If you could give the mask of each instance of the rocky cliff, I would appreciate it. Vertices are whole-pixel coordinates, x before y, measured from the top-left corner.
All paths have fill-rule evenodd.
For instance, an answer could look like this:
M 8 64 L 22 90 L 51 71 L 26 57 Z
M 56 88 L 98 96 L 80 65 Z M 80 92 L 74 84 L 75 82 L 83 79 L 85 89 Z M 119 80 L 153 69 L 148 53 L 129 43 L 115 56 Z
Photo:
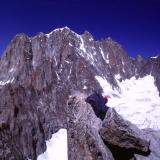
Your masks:
M 45 151 L 46 147 L 45 140 L 50 139 L 52 134 L 62 128 L 66 128 L 68 132 L 69 159 L 114 159 L 113 146 L 102 133 L 106 133 L 101 130 L 99 135 L 100 125 L 105 126 L 94 114 L 91 108 L 85 104 L 79 104 L 68 102 L 70 95 L 74 95 L 75 93 L 87 95 L 94 90 L 103 91 L 95 77 L 97 75 L 103 77 L 115 88 L 119 87 L 115 78 L 116 75 L 121 75 L 119 81 L 129 78 L 133 76 L 140 77 L 150 74 L 154 77 L 156 85 L 160 92 L 160 57 L 152 58 L 146 60 L 139 56 L 136 59 L 130 58 L 121 45 L 109 38 L 102 41 L 95 41 L 93 37 L 89 32 L 85 32 L 83 35 L 79 35 L 66 27 L 65 28 L 57 29 L 48 34 L 40 33 L 34 37 L 29 37 L 24 34 L 16 35 L 6 49 L 0 61 L 0 138 L 0 157 L 4 160 L 10 160 L 15 159 L 19 160 L 28 159 L 36 160 L 38 155 Z M 142 145 L 136 144 L 141 148 L 142 152 L 149 152 L 143 148 L 148 147 L 148 141 L 142 139 Z M 153 138 L 157 133 L 151 133 L 147 131 L 145 133 Z M 115 144 L 121 148 L 125 146 Z M 84 110 L 82 109 L 81 105 L 85 105 Z M 73 110 L 68 107 L 73 105 Z M 126 138 L 133 137 L 129 134 Z M 82 130 L 79 129 L 83 126 Z

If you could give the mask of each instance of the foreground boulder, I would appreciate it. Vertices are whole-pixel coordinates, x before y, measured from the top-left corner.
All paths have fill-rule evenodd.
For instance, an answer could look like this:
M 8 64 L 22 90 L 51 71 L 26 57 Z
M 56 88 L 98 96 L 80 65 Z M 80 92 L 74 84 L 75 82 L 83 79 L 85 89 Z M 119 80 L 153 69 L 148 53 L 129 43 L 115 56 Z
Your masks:
M 150 139 L 150 148 L 151 152 L 150 155 L 146 156 L 148 157 L 141 155 L 135 154 L 134 157 L 136 160 L 160 160 L 160 131 L 154 131 L 151 129 L 144 129 L 143 132 L 145 137 Z
M 107 113 L 102 125 L 102 127 L 100 130 L 100 134 L 102 138 L 106 145 L 110 146 L 113 150 L 125 153 L 125 152 L 128 153 L 128 156 L 132 156 L 131 154 L 137 153 L 147 155 L 150 153 L 149 145 L 150 145 L 149 141 L 145 139 L 144 135 L 143 137 L 143 132 L 134 125 L 130 123 L 130 122 L 123 119 L 114 109 L 110 108 Z M 126 156 L 124 155 L 124 157 L 127 157 L 127 154 Z M 115 155 L 116 157 L 118 156 L 116 155 Z

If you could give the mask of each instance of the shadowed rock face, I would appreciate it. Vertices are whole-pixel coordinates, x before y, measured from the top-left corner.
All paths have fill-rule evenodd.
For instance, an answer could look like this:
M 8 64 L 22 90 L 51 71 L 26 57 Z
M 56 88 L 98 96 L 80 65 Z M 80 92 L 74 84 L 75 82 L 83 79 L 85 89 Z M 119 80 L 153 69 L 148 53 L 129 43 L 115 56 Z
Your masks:
M 115 146 L 119 146 L 121 148 L 125 148 L 129 150 L 138 150 L 145 153 L 149 151 L 149 142 L 146 141 L 148 140 L 144 140 L 143 133 L 142 131 L 138 129 L 135 125 L 133 125 L 128 121 L 125 120 L 119 115 L 117 113 L 113 108 L 110 108 L 107 113 L 106 116 L 105 120 L 103 122 L 102 127 L 100 130 L 100 134 L 102 137 L 104 141 Z
M 146 137 L 143 136 L 144 133 L 134 125 L 130 123 L 130 122 L 123 119 L 115 110 L 110 108 L 107 113 L 106 116 L 105 120 L 103 122 L 102 127 L 99 132 L 103 140 L 110 148 L 116 159 L 128 159 L 134 156 L 132 155 L 136 153 L 147 155 L 151 154 L 150 153 L 149 144 L 150 146 L 149 138 L 147 141 Z
M 6 152 L 14 147 L 11 143 L 15 142 L 19 152 L 26 158 L 36 159 L 37 155 L 45 150 L 45 140 L 51 137 L 52 133 L 56 132 L 61 127 L 67 128 L 66 119 L 66 114 L 65 107 L 63 107 L 64 101 L 58 101 L 54 98 L 60 96 L 66 99 L 64 92 L 60 95 L 49 87 L 44 89 L 43 92 L 35 90 L 31 85 L 26 88 L 21 86 L 13 87 L 9 85 L 0 91 L 1 100 L 0 104 L 1 108 L 1 114 L 0 123 L 2 134 L 5 130 L 12 138 L 12 142 L 8 141 L 7 144 L 8 148 L 4 148 Z M 11 157 L 7 158 L 5 154 L 2 154 L 1 158 L 6 159 L 11 159 Z M 2 136 L 2 143 L 5 142 Z
M 77 102 L 73 99 L 71 104 L 68 102 L 69 96 L 75 94 L 84 93 L 86 96 L 94 90 L 102 90 L 95 78 L 95 74 L 101 76 L 107 79 L 112 86 L 118 88 L 118 85 L 114 77 L 117 73 L 121 76 L 121 80 L 134 76 L 138 77 L 142 77 L 149 73 L 155 77 L 155 82 L 160 92 L 160 64 L 159 57 L 153 59 L 145 60 L 143 58 L 131 59 L 119 44 L 115 42 L 110 38 L 101 41 L 95 41 L 90 33 L 86 32 L 80 36 L 66 27 L 64 28 L 55 30 L 49 34 L 40 33 L 36 36 L 31 38 L 24 34 L 16 35 L 9 45 L 0 61 L 0 146 L 5 146 L 0 148 L 0 158 L 6 160 L 19 159 L 21 160 L 29 158 L 35 160 L 40 153 L 44 152 L 46 148 L 45 144 L 45 140 L 51 138 L 51 135 L 61 128 L 67 128 L 69 137 L 69 153 L 70 159 L 98 159 L 113 159 L 112 154 L 103 142 L 98 132 L 101 122 L 94 114 L 95 113 L 84 104 L 85 113 L 82 108 L 84 102 Z M 74 105 L 74 109 L 69 108 Z M 76 102 L 79 104 L 73 104 Z
M 8 130 L 7 128 L 1 126 L 0 133 L 0 146 L 1 150 L 0 151 L 0 158 L 3 159 L 25 159 L 25 158 L 22 151 L 17 144 L 17 143 L 13 138 L 12 140 L 12 136 L 11 134 Z

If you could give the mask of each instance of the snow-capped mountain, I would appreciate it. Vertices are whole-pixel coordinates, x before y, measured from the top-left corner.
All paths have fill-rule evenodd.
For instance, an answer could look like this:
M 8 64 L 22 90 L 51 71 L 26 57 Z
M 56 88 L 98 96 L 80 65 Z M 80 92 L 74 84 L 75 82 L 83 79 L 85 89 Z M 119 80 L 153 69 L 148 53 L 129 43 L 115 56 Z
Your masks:
M 46 150 L 46 141 L 50 139 L 55 132 L 62 128 L 68 129 L 68 118 L 73 115 L 68 114 L 67 105 L 68 100 L 71 95 L 75 95 L 82 97 L 89 95 L 93 90 L 101 91 L 111 96 L 108 105 L 115 108 L 121 115 L 141 128 L 150 127 L 159 130 L 159 123 L 160 119 L 158 118 L 160 103 L 160 56 L 146 60 L 139 56 L 136 59 L 130 58 L 122 46 L 110 38 L 100 41 L 95 41 L 93 37 L 89 32 L 85 32 L 81 36 L 67 27 L 63 28 L 57 29 L 48 34 L 40 33 L 34 37 L 29 37 L 24 34 L 20 34 L 16 35 L 6 49 L 0 61 L 0 124 L 0 135 L 2 138 L 1 143 L 7 147 L 3 148 L 2 159 L 9 157 L 15 159 L 30 159 L 34 160 Z M 69 152 L 76 153 L 69 148 Z

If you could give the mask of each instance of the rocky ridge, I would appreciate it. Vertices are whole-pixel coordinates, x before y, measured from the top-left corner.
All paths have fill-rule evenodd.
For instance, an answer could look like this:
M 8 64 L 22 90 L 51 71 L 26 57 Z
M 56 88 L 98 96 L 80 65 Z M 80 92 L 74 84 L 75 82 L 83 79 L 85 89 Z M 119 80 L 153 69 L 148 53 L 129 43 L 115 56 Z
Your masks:
M 77 113 L 82 118 L 82 122 L 78 121 L 74 123 L 70 123 L 74 117 L 72 117 L 72 111 L 67 109 L 68 98 L 76 92 L 85 94 L 86 96 L 94 90 L 102 91 L 99 84 L 95 78 L 96 75 L 106 78 L 113 88 L 119 88 L 115 78 L 116 75 L 120 75 L 119 81 L 129 78 L 133 76 L 140 77 L 150 74 L 155 78 L 155 83 L 160 92 L 160 57 L 152 58 L 146 60 L 139 56 L 136 59 L 130 58 L 121 45 L 109 38 L 102 41 L 95 41 L 93 37 L 89 32 L 85 32 L 83 35 L 79 35 L 66 27 L 65 28 L 57 29 L 48 34 L 40 33 L 36 36 L 31 38 L 24 34 L 16 35 L 8 46 L 0 61 L 0 136 L 0 145 L 2 146 L 0 152 L 0 157 L 5 160 L 18 159 L 36 159 L 38 155 L 46 150 L 45 141 L 52 137 L 50 136 L 61 128 L 68 128 L 69 140 L 69 151 L 70 159 L 75 159 L 76 156 L 80 159 L 96 159 L 96 157 L 101 157 L 98 159 L 114 159 L 109 147 L 108 150 L 98 132 L 99 126 L 102 122 L 96 118 L 92 110 L 81 116 L 82 110 Z M 72 138 L 70 134 L 72 128 L 78 131 L 82 124 L 87 124 L 82 132 L 73 133 L 76 138 Z M 86 127 L 88 122 L 87 116 L 90 116 L 90 112 L 92 117 L 90 123 L 95 125 L 95 129 Z M 101 153 L 90 151 L 95 147 L 101 148 Z M 153 130 L 153 134 L 145 133 L 153 138 L 156 134 Z M 84 147 L 78 146 L 83 138 Z M 88 139 L 92 145 L 88 146 Z M 76 108 L 81 107 L 77 104 Z M 73 151 L 76 147 L 77 152 Z M 83 137 L 84 133 L 87 137 Z M 13 150 L 14 143 L 15 145 Z

